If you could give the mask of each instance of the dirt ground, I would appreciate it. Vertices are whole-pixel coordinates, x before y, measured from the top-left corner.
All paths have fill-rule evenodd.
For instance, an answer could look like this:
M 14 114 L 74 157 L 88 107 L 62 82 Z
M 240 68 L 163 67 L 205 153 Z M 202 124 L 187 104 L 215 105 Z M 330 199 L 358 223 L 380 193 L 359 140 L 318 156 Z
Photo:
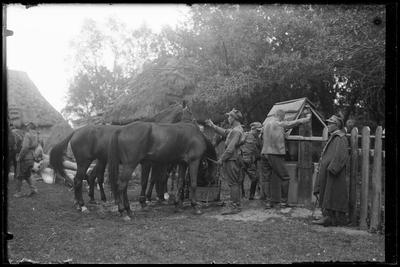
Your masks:
M 288 208 L 280 210 L 264 210 L 260 200 L 244 201 L 242 214 L 224 216 L 220 215 L 222 207 L 216 203 L 204 205 L 202 215 L 194 215 L 188 202 L 185 206 L 184 211 L 176 214 L 172 205 L 158 205 L 150 202 L 151 209 L 147 212 L 140 211 L 137 200 L 139 192 L 137 181 L 133 181 L 128 193 L 134 215 L 130 222 L 125 222 L 117 215 L 116 208 L 112 202 L 104 205 L 87 205 L 90 211 L 87 215 L 77 211 L 72 207 L 73 199 L 73 192 L 63 184 L 47 184 L 42 181 L 35 182 L 40 193 L 31 197 L 25 197 L 17 199 L 12 196 L 15 189 L 14 179 L 9 179 L 8 202 L 8 229 L 15 237 L 8 242 L 8 256 L 11 263 L 29 260 L 40 263 L 232 263 L 280 263 L 340 261 L 344 262 L 361 261 L 384 262 L 384 235 L 374 234 L 348 227 L 322 227 L 311 224 L 311 210 L 299 208 Z M 222 199 L 228 200 L 228 190 L 223 182 Z M 23 183 L 23 192 L 28 192 L 27 183 Z M 95 198 L 99 201 L 99 192 L 95 189 Z M 88 201 L 87 192 L 84 192 L 84 201 Z M 248 193 L 248 182 L 246 186 Z

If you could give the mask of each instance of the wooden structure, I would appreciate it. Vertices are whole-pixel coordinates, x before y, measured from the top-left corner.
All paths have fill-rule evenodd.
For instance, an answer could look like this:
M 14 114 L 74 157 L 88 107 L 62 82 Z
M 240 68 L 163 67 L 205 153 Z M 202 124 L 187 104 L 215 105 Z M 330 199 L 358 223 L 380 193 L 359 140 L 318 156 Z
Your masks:
M 277 103 L 272 107 L 263 123 L 264 124 L 273 116 L 278 109 L 285 110 L 285 120 L 291 121 L 302 117 L 303 111 L 307 108 L 311 112 L 312 118 L 309 123 L 298 126 L 287 131 L 286 144 L 287 149 L 286 158 L 287 162 L 286 164 L 290 177 L 288 202 L 292 204 L 311 206 L 313 198 L 312 191 L 315 178 L 314 171 L 314 167 L 317 163 L 324 143 L 327 139 L 327 130 L 326 125 L 322 116 L 316 109 L 314 104 L 306 98 L 300 98 L 292 100 Z
M 369 126 L 363 127 L 360 136 L 356 127 L 352 129 L 351 134 L 346 134 L 350 139 L 350 158 L 349 163 L 350 167 L 349 188 L 349 218 L 353 226 L 358 226 L 364 230 L 369 230 L 373 232 L 381 229 L 384 225 L 383 219 L 384 205 L 384 179 L 384 161 L 385 157 L 384 144 L 385 137 L 383 134 L 382 127 L 378 126 L 373 137 L 371 136 Z M 356 187 L 361 181 L 361 188 Z M 370 164 L 372 161 L 372 171 Z M 359 147 L 361 143 L 361 149 Z

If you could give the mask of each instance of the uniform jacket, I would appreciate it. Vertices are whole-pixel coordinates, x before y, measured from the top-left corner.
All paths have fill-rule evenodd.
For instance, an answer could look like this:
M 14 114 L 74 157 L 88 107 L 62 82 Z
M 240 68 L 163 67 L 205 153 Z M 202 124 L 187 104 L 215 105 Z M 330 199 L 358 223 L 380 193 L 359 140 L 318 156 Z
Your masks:
M 244 161 L 248 161 L 253 162 L 261 157 L 260 156 L 262 146 L 262 142 L 260 138 L 256 135 L 249 131 L 250 132 L 245 132 L 244 137 L 244 144 L 239 148 L 241 149 Z
M 19 156 L 20 161 L 24 160 L 29 161 L 34 161 L 34 152 L 36 148 L 38 145 L 38 140 L 37 135 L 32 133 L 28 131 L 28 132 L 25 133 L 24 138 L 22 144 L 21 150 Z
M 324 148 L 321 154 L 319 165 L 319 173 L 318 173 L 314 188 L 314 193 L 319 191 L 319 203 L 321 208 L 344 212 L 348 212 L 348 194 L 346 178 L 346 165 L 348 157 L 348 141 L 343 131 L 336 131 L 331 136 Z
M 290 121 L 280 121 L 275 117 L 271 117 L 271 119 L 266 122 L 263 129 L 263 147 L 261 153 L 264 154 L 286 155 L 285 142 L 285 130 L 292 128 L 296 126 L 306 119 L 301 119 Z
M 226 129 L 224 133 L 225 138 L 226 136 L 225 145 L 226 149 L 225 150 L 221 157 L 222 162 L 223 161 L 232 160 L 237 160 L 240 156 L 240 145 L 243 141 L 244 137 L 244 133 L 243 129 L 241 125 L 239 125 L 231 129 Z

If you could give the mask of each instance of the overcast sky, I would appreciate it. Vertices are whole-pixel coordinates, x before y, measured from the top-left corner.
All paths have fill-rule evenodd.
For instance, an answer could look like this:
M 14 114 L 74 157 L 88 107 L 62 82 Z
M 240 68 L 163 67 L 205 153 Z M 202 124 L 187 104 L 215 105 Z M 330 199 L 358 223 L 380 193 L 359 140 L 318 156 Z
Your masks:
M 7 5 L 7 29 L 14 31 L 13 36 L 7 38 L 7 65 L 9 69 L 22 71 L 26 72 L 45 98 L 59 112 L 65 105 L 65 97 L 68 86 L 68 67 L 66 59 L 68 54 L 68 45 L 70 40 L 79 33 L 84 18 L 90 18 L 102 23 L 109 17 L 113 16 L 127 24 L 128 28 L 137 28 L 144 22 L 156 32 L 160 30 L 162 26 L 167 24 L 173 26 L 181 19 L 183 14 L 187 13 L 190 7 L 180 4 L 119 4 L 108 5 L 100 4 L 72 4 L 68 5 L 54 4 L 45 4 L 27 8 L 21 5 Z

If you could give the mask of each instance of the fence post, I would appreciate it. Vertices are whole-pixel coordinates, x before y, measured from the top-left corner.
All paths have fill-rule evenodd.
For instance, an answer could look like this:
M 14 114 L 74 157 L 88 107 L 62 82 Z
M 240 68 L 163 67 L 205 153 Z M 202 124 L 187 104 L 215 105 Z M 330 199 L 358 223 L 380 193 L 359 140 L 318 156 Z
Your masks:
M 381 213 L 381 204 L 382 182 L 382 127 L 378 126 L 376 130 L 375 136 L 374 151 L 374 156 L 372 178 L 372 195 L 371 216 L 370 231 L 376 231 L 380 225 Z
M 357 193 L 356 189 L 357 183 L 358 161 L 358 130 L 355 126 L 351 131 L 350 148 L 351 146 L 350 168 L 349 194 L 349 217 L 351 224 L 351 225 L 356 226 L 357 224 Z
M 298 164 L 298 187 L 297 189 L 298 203 L 303 205 L 307 207 L 311 207 L 311 199 L 313 187 L 312 180 L 313 171 L 312 154 L 312 141 L 299 141 Z M 312 126 L 311 121 L 299 126 L 299 135 L 304 136 L 312 136 Z
M 368 201 L 369 179 L 369 168 L 370 134 L 370 129 L 367 125 L 362 130 L 362 168 L 361 172 L 362 176 L 361 193 L 360 208 L 360 228 L 364 230 L 368 229 L 367 221 L 368 209 Z

